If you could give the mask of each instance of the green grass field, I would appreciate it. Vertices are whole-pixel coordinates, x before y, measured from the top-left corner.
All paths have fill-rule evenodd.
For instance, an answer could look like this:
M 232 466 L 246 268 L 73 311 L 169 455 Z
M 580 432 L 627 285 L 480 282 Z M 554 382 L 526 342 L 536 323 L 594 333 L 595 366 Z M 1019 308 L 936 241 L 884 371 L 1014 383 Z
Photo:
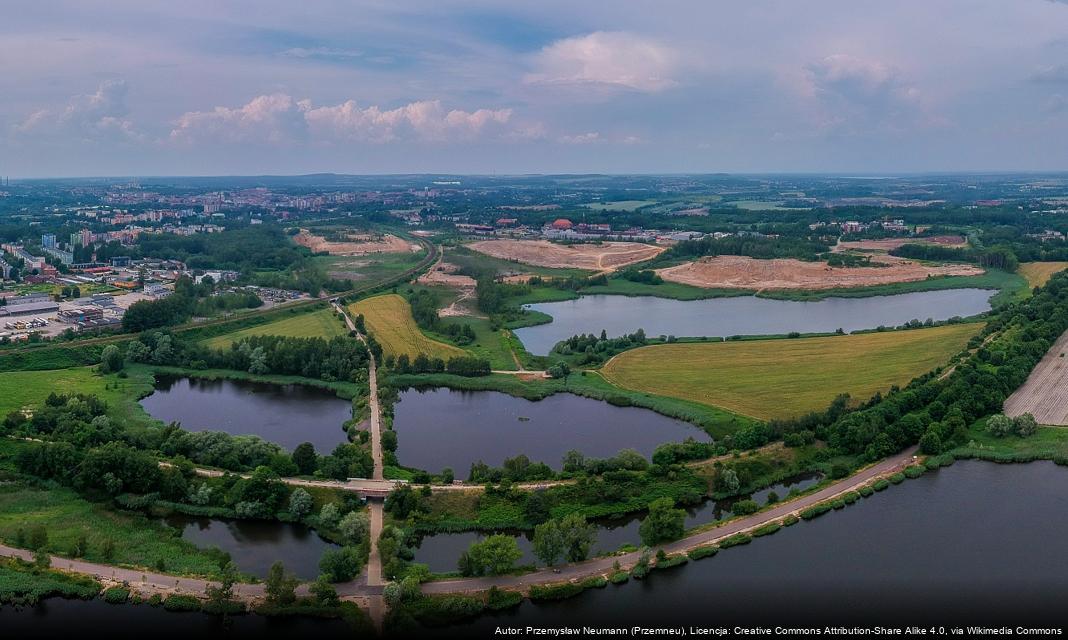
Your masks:
M 204 341 L 205 345 L 213 349 L 226 349 L 233 343 L 247 336 L 271 335 L 293 337 L 316 337 L 329 338 L 348 334 L 346 327 L 333 311 L 329 309 L 321 309 L 313 312 L 294 316 L 230 333 L 213 337 Z
M 981 329 L 982 324 L 970 323 L 915 330 L 826 337 L 654 345 L 622 353 L 608 362 L 601 371 L 607 380 L 621 387 L 721 407 L 737 413 L 761 419 L 783 418 L 823 409 L 840 393 L 848 393 L 856 401 L 866 400 L 878 391 L 886 391 L 893 385 L 903 385 L 913 378 L 943 364 L 964 348 L 968 340 Z
M 632 212 L 642 207 L 657 204 L 657 200 L 628 200 L 624 201 L 602 202 L 584 204 L 582 206 L 595 211 L 621 211 Z
M 1068 262 L 1032 262 L 1020 264 L 1018 268 L 1017 273 L 1025 278 L 1029 289 L 1042 286 L 1048 281 L 1053 274 L 1068 268 Z
M 433 339 L 425 335 L 414 321 L 409 303 L 402 296 L 395 294 L 387 294 L 368 298 L 349 305 L 348 310 L 354 316 L 360 314 L 364 316 L 367 329 L 382 346 L 385 353 L 394 356 L 404 354 L 414 357 L 420 353 L 424 353 L 431 357 L 439 357 L 446 360 L 452 357 L 466 355 L 465 351 L 459 348 Z
M 0 415 L 40 404 L 51 392 L 95 394 L 105 401 L 115 410 L 126 409 L 141 395 L 151 388 L 151 377 L 146 375 L 135 375 L 125 379 L 112 375 L 103 376 L 96 373 L 92 366 L 67 369 L 40 371 L 16 371 L 0 372 Z

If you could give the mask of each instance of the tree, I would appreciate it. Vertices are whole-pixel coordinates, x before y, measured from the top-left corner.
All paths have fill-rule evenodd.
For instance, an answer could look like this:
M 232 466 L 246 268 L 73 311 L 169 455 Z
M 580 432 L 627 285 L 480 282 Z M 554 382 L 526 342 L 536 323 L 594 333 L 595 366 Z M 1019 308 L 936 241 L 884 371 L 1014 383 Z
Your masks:
M 328 577 L 331 582 L 349 582 L 360 572 L 361 566 L 360 553 L 355 547 L 346 546 L 339 549 L 329 549 L 324 552 L 319 563 L 319 567 L 323 574 Z
M 268 373 L 269 369 L 267 365 L 267 355 L 262 347 L 256 347 L 249 353 L 249 373 L 256 375 L 260 375 Z
M 338 529 L 346 544 L 357 544 L 367 539 L 369 534 L 370 526 L 369 518 L 367 514 L 359 511 L 351 511 L 342 518 L 338 525 Z
M 992 435 L 996 437 L 1004 437 L 1012 433 L 1014 429 L 1013 420 L 1004 414 L 997 414 L 990 417 L 987 422 L 987 431 Z
M 51 557 L 47 551 L 42 548 L 36 551 L 33 556 L 33 565 L 39 569 L 48 569 L 51 565 Z
M 596 527 L 587 523 L 585 516 L 578 513 L 573 513 L 564 517 L 560 524 L 560 528 L 566 559 L 570 562 L 578 562 L 586 559 L 596 537 Z
M 1025 413 L 1013 419 L 1014 432 L 1021 437 L 1028 437 L 1035 434 L 1038 428 L 1037 421 L 1031 413 Z
M 294 450 L 291 457 L 298 469 L 298 473 L 302 475 L 313 475 L 317 467 L 317 456 L 313 444 L 309 442 L 305 442 L 298 445 Z
M 215 607 L 220 607 L 233 599 L 233 586 L 236 581 L 236 568 L 232 562 L 228 562 L 223 568 L 221 579 L 219 584 L 209 583 L 206 589 L 206 594 L 209 603 Z
M 340 519 L 340 510 L 336 502 L 330 502 L 323 505 L 319 514 L 319 520 L 322 525 L 328 528 L 332 528 L 336 527 Z
M 298 581 L 292 574 L 286 572 L 282 561 L 277 561 L 270 568 L 265 583 L 265 598 L 268 605 L 281 606 L 291 604 L 297 600 L 295 591 Z
M 564 552 L 564 543 L 558 520 L 550 520 L 535 527 L 533 541 L 533 551 L 536 557 L 548 566 L 553 566 L 557 560 Z
M 686 511 L 674 508 L 674 502 L 669 496 L 655 500 L 650 504 L 648 514 L 640 525 L 639 532 L 643 545 L 653 545 L 681 538 L 684 532 L 684 526 Z
M 488 537 L 482 541 L 472 543 L 468 550 L 463 553 L 460 559 L 459 568 L 464 575 L 498 575 L 506 573 L 514 567 L 515 562 L 521 558 L 522 554 L 514 537 L 503 534 L 497 534 Z
M 118 346 L 114 345 L 108 345 L 103 350 L 101 356 L 102 358 L 101 369 L 103 373 L 113 373 L 122 370 L 124 363 L 124 358 Z
M 720 475 L 718 485 L 720 490 L 728 494 L 734 494 L 740 489 L 740 482 L 736 472 L 732 469 L 725 469 Z
M 311 513 L 313 506 L 313 501 L 312 497 L 305 489 L 298 487 L 291 493 L 289 501 L 288 510 L 291 515 L 299 520 L 302 519 Z

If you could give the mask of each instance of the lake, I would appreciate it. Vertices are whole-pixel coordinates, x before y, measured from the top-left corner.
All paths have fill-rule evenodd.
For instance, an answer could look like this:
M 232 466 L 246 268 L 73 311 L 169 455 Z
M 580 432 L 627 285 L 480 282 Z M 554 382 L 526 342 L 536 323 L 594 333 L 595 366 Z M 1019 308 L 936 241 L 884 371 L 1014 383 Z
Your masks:
M 173 514 L 164 519 L 166 524 L 182 531 L 182 538 L 202 548 L 216 547 L 229 553 L 234 564 L 240 572 L 262 578 L 266 576 L 271 565 L 278 560 L 282 561 L 288 571 L 305 580 L 314 580 L 320 573 L 318 563 L 324 551 L 339 547 L 322 539 L 312 530 L 301 524 L 254 520 L 228 520 Z
M 598 334 L 604 329 L 610 337 L 632 333 L 641 327 L 648 336 L 673 335 L 681 337 L 751 335 L 832 332 L 840 328 L 847 332 L 884 326 L 897 326 L 914 319 L 944 320 L 956 316 L 966 317 L 988 311 L 993 290 L 967 288 L 856 298 L 830 298 L 808 302 L 775 300 L 748 296 L 682 301 L 648 296 L 588 295 L 574 300 L 526 305 L 530 309 L 553 316 L 551 323 L 514 330 L 529 352 L 536 355 L 547 355 L 555 344 L 576 334 Z
M 319 453 L 329 453 L 337 445 L 348 441 L 342 424 L 353 417 L 351 401 L 340 398 L 330 391 L 302 385 L 277 385 L 238 380 L 217 380 L 157 375 L 156 391 L 139 402 L 152 417 L 167 423 L 179 422 L 183 429 L 190 431 L 221 431 L 234 435 L 255 435 L 291 450 L 302 442 L 311 442 Z
M 711 438 L 695 425 L 640 408 L 615 406 L 605 402 L 564 393 L 556 394 L 538 401 L 531 401 L 492 391 L 473 392 L 434 388 L 404 390 L 395 408 L 394 426 L 398 436 L 398 459 L 402 465 L 438 472 L 447 467 L 453 469 L 458 478 L 466 478 L 471 465 L 480 460 L 492 466 L 500 466 L 504 459 L 521 454 L 559 470 L 563 454 L 575 448 L 590 457 L 608 457 L 630 447 L 648 457 L 660 443 L 683 441 L 688 437 L 707 442 Z

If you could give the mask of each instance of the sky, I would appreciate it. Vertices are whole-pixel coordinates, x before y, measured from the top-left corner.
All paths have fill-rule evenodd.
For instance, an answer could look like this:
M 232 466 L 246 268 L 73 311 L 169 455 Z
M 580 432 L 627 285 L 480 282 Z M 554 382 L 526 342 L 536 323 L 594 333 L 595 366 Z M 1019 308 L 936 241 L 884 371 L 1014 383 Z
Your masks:
M 1068 170 L 1068 0 L 702 0 L 539 0 L 535 2 L 424 0 L 191 0 L 160 2 L 153 0 L 5 0 L 0 16 L 0 172 L 11 177 L 345 173 L 555 173 L 1049 171 Z

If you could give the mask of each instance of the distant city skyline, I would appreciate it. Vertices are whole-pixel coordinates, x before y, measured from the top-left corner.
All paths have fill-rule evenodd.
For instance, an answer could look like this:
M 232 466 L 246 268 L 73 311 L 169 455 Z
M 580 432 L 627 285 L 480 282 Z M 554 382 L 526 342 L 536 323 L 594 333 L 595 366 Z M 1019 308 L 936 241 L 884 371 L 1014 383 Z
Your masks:
M 351 174 L 798 173 L 1050 172 L 1068 169 L 1068 4 L 1052 0 L 953 0 L 859 3 L 854 0 L 675 2 L 544 2 L 518 4 L 482 1 L 355 2 L 338 0 L 163 3 L 131 0 L 36 3 L 18 0 L 6 3 L 0 30 L 0 176 L 26 177 Z

